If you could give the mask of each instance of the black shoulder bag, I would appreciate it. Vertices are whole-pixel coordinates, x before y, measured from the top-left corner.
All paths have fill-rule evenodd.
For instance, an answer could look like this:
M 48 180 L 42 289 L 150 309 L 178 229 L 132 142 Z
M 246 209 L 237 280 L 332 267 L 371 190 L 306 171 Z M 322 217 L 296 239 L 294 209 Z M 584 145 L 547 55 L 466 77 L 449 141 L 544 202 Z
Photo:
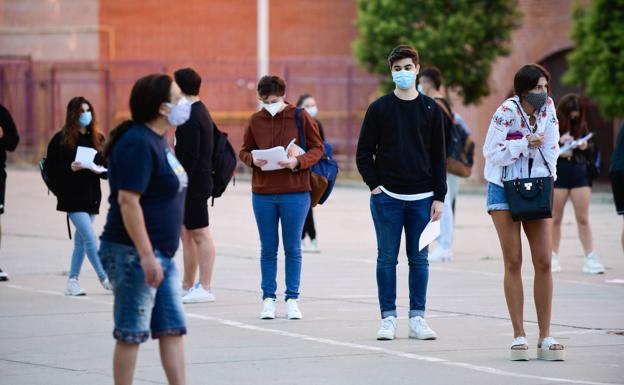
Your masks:
M 537 148 L 549 172 L 549 177 L 539 177 L 531 178 L 531 170 L 532 166 L 531 161 L 529 167 L 529 178 L 516 178 L 515 180 L 505 181 L 507 174 L 507 165 L 503 169 L 503 180 L 504 188 L 509 205 L 513 221 L 523 221 L 543 219 L 552 217 L 553 190 L 554 180 L 549 166 L 540 148 Z M 518 103 L 514 100 L 522 118 L 529 128 L 531 127 L 526 120 Z M 536 129 L 532 130 L 534 134 Z

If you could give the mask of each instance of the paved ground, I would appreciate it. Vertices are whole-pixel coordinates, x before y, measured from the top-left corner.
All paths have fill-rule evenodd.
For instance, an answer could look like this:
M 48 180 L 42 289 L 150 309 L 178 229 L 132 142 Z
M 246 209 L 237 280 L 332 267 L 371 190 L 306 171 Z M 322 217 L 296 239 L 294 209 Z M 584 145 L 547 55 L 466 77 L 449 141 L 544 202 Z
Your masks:
M 624 384 L 624 335 L 624 299 L 624 259 L 618 240 L 622 222 L 603 198 L 590 209 L 598 253 L 608 268 L 606 275 L 588 276 L 581 273 L 582 255 L 570 206 L 566 214 L 561 260 L 564 271 L 555 277 L 553 335 L 567 346 L 567 362 L 507 362 L 511 331 L 502 289 L 502 262 L 495 230 L 484 210 L 484 197 L 475 195 L 459 196 L 454 262 L 431 267 L 428 304 L 428 321 L 441 337 L 436 341 L 407 340 L 407 273 L 404 252 L 399 269 L 399 339 L 382 343 L 374 340 L 379 321 L 375 279 L 375 238 L 368 208 L 368 193 L 363 189 L 337 188 L 328 204 L 315 210 L 322 254 L 304 256 L 301 308 L 305 319 L 298 321 L 285 320 L 283 303 L 279 305 L 280 319 L 265 322 L 257 318 L 260 309 L 258 241 L 251 208 L 249 183 L 239 182 L 210 210 L 218 251 L 214 289 L 218 301 L 213 304 L 187 305 L 189 333 L 185 341 L 189 384 L 532 384 Z M 0 266 L 11 274 L 11 282 L 0 284 L 0 384 L 112 384 L 111 370 L 112 338 L 112 296 L 103 292 L 89 264 L 85 264 L 81 280 L 89 295 L 80 299 L 62 296 L 72 245 L 67 239 L 64 216 L 54 211 L 54 197 L 47 196 L 36 171 L 10 171 Z M 136 384 L 163 384 L 165 377 L 159 364 L 157 344 L 151 340 L 141 348 L 136 376 Z M 528 335 L 534 356 L 537 331 L 533 301 L 529 296 L 525 304 Z M 531 294 L 532 266 L 525 263 L 526 292 Z M 279 288 L 283 291 L 283 269 L 281 265 Z M 97 220 L 98 229 L 103 225 L 103 214 Z

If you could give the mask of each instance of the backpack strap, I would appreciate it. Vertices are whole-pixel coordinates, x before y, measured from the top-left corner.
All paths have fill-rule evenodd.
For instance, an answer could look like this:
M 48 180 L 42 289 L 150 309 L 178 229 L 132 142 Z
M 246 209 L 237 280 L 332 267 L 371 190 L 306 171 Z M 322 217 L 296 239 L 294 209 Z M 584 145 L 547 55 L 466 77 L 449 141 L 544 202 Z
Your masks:
M 295 112 L 295 120 L 297 128 L 299 140 L 302 148 L 305 152 L 307 149 L 304 132 L 303 133 L 302 120 L 301 115 L 302 109 L 298 107 L 296 107 Z
M 445 114 L 452 122 L 452 124 L 456 125 L 456 122 L 453 115 L 449 109 L 443 101 L 442 102 L 443 98 L 442 98 L 437 97 L 433 98 L 436 103 L 442 110 Z

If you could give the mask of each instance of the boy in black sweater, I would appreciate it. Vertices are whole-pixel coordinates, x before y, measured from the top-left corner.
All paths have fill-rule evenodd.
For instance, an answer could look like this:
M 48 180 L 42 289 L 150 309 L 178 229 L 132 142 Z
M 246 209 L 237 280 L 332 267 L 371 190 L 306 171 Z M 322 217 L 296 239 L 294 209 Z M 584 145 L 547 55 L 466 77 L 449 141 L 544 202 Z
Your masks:
M 175 152 L 177 157 L 188 174 L 189 182 L 186 196 L 184 218 L 184 225 L 182 229 L 182 235 L 184 266 L 184 278 L 182 283 L 184 294 L 182 299 L 184 303 L 210 302 L 214 301 L 214 296 L 211 290 L 211 281 L 216 252 L 215 245 L 209 230 L 208 199 L 212 192 L 213 183 L 212 178 L 212 168 L 214 124 L 206 107 L 199 99 L 199 92 L 201 84 L 201 76 L 191 68 L 185 68 L 174 72 L 175 79 L 185 97 L 192 103 L 191 113 L 187 122 L 177 127 L 175 135 L 176 139 Z M 198 267 L 200 277 L 199 282 L 195 284 Z
M 409 280 L 410 304 L 409 338 L 436 339 L 437 335 L 427 324 L 424 319 L 428 275 L 427 246 L 419 251 L 419 237 L 429 221 L 438 221 L 441 217 L 446 189 L 446 162 L 443 119 L 441 111 L 433 99 L 418 93 L 415 82 L 419 67 L 418 53 L 413 47 L 402 45 L 393 49 L 388 60 L 396 87 L 393 92 L 383 96 L 370 105 L 365 116 L 359 139 L 356 158 L 358 170 L 371 191 L 370 206 L 377 236 L 378 252 L 376 273 L 382 322 L 377 335 L 378 340 L 393 340 L 396 334 L 396 268 L 402 232 L 405 228 L 407 254 L 409 262 Z
M 0 105 L 0 214 L 4 213 L 6 182 L 7 175 L 5 170 L 6 166 L 6 152 L 15 150 L 19 142 L 19 138 L 15 124 L 10 113 L 4 106 Z M 8 275 L 0 268 L 0 281 L 8 281 Z M 2 229 L 0 223 L 0 238 L 1 240 Z

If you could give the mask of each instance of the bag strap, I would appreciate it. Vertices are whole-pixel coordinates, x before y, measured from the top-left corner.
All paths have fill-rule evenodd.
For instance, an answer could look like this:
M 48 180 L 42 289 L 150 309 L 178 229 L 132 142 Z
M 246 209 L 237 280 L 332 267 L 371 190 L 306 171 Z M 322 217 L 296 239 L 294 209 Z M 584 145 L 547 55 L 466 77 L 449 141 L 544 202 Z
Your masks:
M 433 98 L 436 103 L 443 111 L 447 117 L 451 120 L 455 126 L 456 122 L 453 115 L 445 103 L 445 99 L 444 99 L 440 97 L 437 97 Z
M 537 129 L 532 130 L 531 127 L 524 116 L 522 109 L 519 103 L 514 99 L 511 98 L 507 100 L 509 100 L 513 102 L 517 107 L 520 114 L 521 118 L 527 126 L 527 128 L 533 132 L 531 133 L 535 133 Z M 553 177 L 552 176 L 552 172 L 540 148 L 538 148 L 538 152 L 539 152 L 547 169 L 549 172 L 549 176 Z M 506 179 L 507 171 L 507 167 L 506 165 L 503 169 L 503 179 Z M 531 167 L 529 170 L 529 179 L 531 175 Z
M 301 146 L 304 151 L 307 151 L 307 149 L 304 132 L 303 133 L 302 120 L 301 115 L 302 109 L 298 107 L 296 107 L 295 112 L 295 120 L 299 138 Z
M 69 214 L 67 214 L 66 217 L 67 224 L 67 228 L 68 232 L 69 240 L 72 240 L 72 237 L 70 223 Z

